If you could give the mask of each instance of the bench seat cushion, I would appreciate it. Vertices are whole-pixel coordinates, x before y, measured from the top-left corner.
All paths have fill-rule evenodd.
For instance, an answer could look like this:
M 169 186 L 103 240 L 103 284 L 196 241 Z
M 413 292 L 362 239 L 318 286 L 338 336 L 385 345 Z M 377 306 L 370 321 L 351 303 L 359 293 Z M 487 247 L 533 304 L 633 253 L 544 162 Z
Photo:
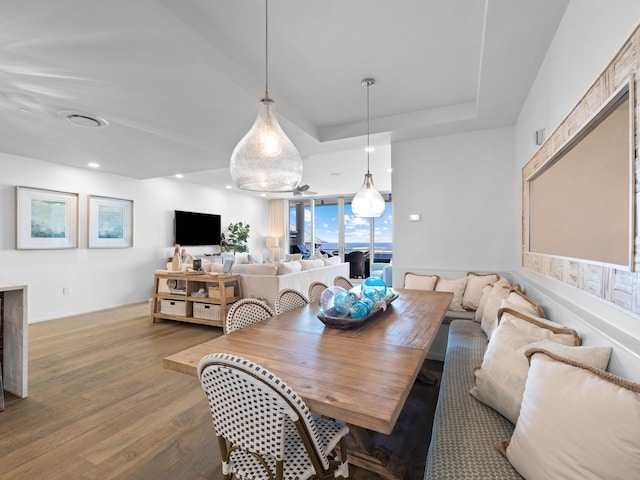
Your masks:
M 479 323 L 467 320 L 453 320 L 450 325 L 448 343 L 431 440 L 428 453 L 424 480 L 454 479 L 459 480 L 469 479 L 500 480 L 520 479 L 522 478 L 496 448 L 498 442 L 511 437 L 514 427 L 511 423 L 495 411 L 473 398 L 469 392 L 474 385 L 474 369 L 481 365 L 484 351 L 488 342 Z

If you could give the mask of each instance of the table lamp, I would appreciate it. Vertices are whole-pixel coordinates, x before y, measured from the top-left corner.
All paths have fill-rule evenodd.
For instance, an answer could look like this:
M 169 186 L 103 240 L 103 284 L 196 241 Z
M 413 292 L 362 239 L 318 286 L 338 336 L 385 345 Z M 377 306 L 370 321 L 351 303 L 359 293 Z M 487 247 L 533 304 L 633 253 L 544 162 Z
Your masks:
M 270 255 L 270 260 L 273 261 L 275 260 L 274 255 L 274 250 L 278 248 L 279 248 L 279 237 L 273 236 L 270 236 L 266 237 L 266 243 L 267 247 L 269 247 L 271 252 Z

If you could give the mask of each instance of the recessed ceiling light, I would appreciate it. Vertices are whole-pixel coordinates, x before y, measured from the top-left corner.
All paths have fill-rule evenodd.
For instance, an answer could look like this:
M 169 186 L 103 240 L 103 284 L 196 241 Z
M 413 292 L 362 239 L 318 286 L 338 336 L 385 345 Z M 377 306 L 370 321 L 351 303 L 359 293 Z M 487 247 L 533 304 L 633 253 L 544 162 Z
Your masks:
M 386 172 L 391 173 L 392 172 L 392 168 L 388 168 L 386 171 Z
M 100 168 L 100 164 L 99 164 L 95 162 L 91 162 L 87 164 L 88 167 L 93 168 Z
M 85 113 L 72 111 L 63 111 L 58 113 L 65 118 L 74 125 L 89 128 L 103 128 L 108 126 L 108 122 L 105 120 L 96 116 Z
M 234 188 L 230 185 L 226 185 L 225 188 L 227 189 L 231 189 Z
M 176 173 L 178 174 L 175 174 L 175 177 L 179 179 L 185 178 L 184 177 L 184 175 L 180 173 Z
M 375 150 L 375 148 L 371 146 L 365 148 L 365 152 L 374 152 Z

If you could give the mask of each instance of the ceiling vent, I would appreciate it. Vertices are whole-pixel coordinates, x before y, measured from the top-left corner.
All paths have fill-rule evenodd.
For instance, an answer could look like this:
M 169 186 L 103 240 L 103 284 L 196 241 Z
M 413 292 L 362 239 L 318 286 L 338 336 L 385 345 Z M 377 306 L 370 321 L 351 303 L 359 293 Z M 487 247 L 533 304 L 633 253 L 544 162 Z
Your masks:
M 61 112 L 60 115 L 67 119 L 71 123 L 74 125 L 83 127 L 88 128 L 103 128 L 108 126 L 108 122 L 102 118 L 84 113 L 74 112 Z

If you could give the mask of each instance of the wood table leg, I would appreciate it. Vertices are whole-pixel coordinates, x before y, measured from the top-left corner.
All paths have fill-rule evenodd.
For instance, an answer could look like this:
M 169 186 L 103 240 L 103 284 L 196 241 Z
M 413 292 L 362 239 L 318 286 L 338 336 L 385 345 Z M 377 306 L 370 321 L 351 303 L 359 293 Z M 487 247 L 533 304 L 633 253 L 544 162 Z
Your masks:
M 424 384 L 429 385 L 437 385 L 438 379 L 428 368 L 424 363 L 417 376 L 417 380 Z
M 385 479 L 392 480 L 403 480 L 406 470 L 406 466 L 402 460 L 392 452 L 384 447 L 375 444 L 371 436 L 371 432 L 363 428 L 349 424 L 348 459 L 349 463 L 356 466 L 375 473 Z

